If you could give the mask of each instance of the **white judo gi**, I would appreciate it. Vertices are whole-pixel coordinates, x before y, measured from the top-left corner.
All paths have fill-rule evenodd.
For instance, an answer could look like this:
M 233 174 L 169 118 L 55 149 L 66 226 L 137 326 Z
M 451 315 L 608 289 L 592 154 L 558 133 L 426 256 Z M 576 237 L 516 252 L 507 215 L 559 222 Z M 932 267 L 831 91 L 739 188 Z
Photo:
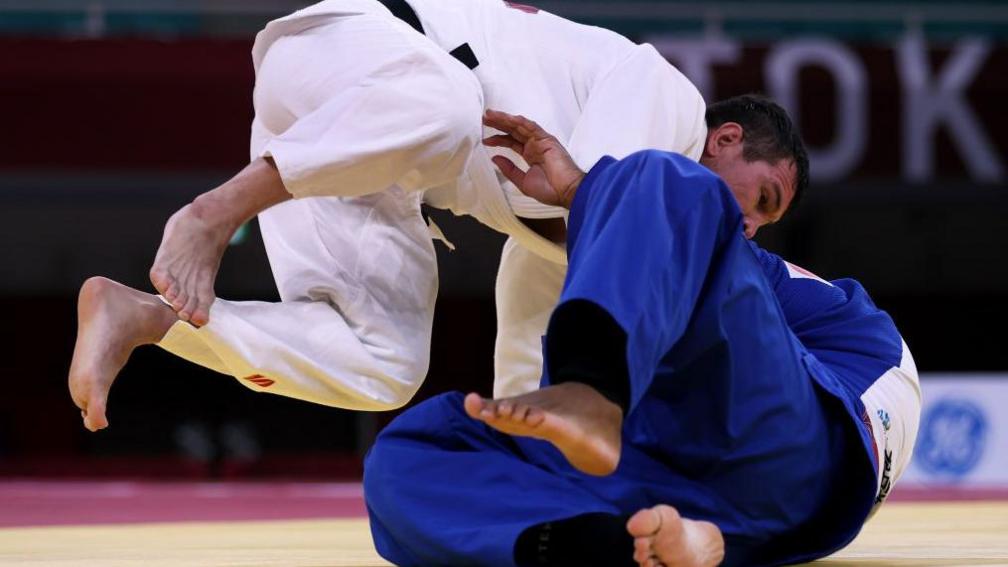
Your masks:
M 482 147 L 482 113 L 487 107 L 531 117 L 563 142 L 579 165 L 586 169 L 605 154 L 621 157 L 641 148 L 660 148 L 698 158 L 706 140 L 705 105 L 696 88 L 649 45 L 637 45 L 608 30 L 576 24 L 553 15 L 496 0 L 409 0 L 427 35 L 419 33 L 375 0 L 328 0 L 268 24 L 257 36 L 252 53 L 256 76 L 250 157 L 272 157 L 292 200 L 259 214 L 261 231 L 282 302 L 276 303 L 215 300 L 204 328 L 178 321 L 158 345 L 184 358 L 235 377 L 250 388 L 333 406 L 366 410 L 394 409 L 410 400 L 427 373 L 438 272 L 430 231 L 420 213 L 421 202 L 470 216 L 508 235 L 497 280 L 498 332 L 495 361 L 495 395 L 513 394 L 537 387 L 541 367 L 540 338 L 560 292 L 566 267 L 565 249 L 535 234 L 517 218 L 561 217 L 564 211 L 526 198 L 495 169 L 489 156 L 502 152 L 524 166 L 513 152 Z M 472 71 L 447 52 L 468 43 L 480 64 Z

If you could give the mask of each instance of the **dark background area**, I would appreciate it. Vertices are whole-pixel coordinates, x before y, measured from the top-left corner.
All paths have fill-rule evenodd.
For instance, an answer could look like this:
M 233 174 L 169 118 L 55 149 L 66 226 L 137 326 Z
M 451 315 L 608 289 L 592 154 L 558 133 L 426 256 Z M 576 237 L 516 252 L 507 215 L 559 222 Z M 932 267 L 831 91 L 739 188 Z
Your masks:
M 253 392 L 230 378 L 194 366 L 153 347 L 138 350 L 111 391 L 111 428 L 96 435 L 83 430 L 65 381 L 76 331 L 75 292 L 86 277 L 101 274 L 142 289 L 167 216 L 200 192 L 212 187 L 246 164 L 253 78 L 249 53 L 253 34 L 264 22 L 300 5 L 292 2 L 194 2 L 169 10 L 159 3 L 64 3 L 62 10 L 28 2 L 0 7 L 0 311 L 3 315 L 0 361 L 0 475 L 211 477 L 287 476 L 329 478 L 359 474 L 359 455 L 391 414 L 359 414 Z M 893 314 L 923 371 L 999 371 L 1008 368 L 1003 326 L 1008 317 L 1008 156 L 1008 41 L 1008 11 L 998 2 L 783 3 L 788 10 L 759 10 L 760 2 L 733 12 L 714 1 L 703 9 L 686 2 L 598 3 L 569 1 L 543 6 L 581 21 L 603 25 L 653 43 L 700 85 L 709 101 L 754 90 L 787 98 L 821 167 L 852 130 L 860 146 L 844 167 L 814 169 L 815 180 L 801 207 L 785 221 L 760 233 L 760 243 L 826 278 L 852 276 L 863 282 L 881 307 Z M 439 244 L 441 280 L 429 377 L 416 401 L 450 388 L 490 392 L 494 331 L 493 284 L 502 237 L 470 220 L 435 212 L 434 217 L 458 249 L 451 253 Z M 228 252 L 216 287 L 228 299 L 278 299 L 254 221 Z M 788 67 L 786 49 L 806 62 Z M 966 79 L 953 81 L 954 66 Z

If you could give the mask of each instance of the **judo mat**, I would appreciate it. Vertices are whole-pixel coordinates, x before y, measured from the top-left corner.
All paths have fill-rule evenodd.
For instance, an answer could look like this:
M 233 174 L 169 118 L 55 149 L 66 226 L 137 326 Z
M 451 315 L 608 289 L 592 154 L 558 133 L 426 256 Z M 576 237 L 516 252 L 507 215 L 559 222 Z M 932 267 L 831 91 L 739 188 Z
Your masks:
M 369 535 L 360 484 L 241 483 L 3 482 L 0 486 L 0 565 L 105 566 L 224 566 L 373 567 L 389 565 L 376 555 Z M 850 547 L 814 565 L 899 566 L 1008 565 L 1008 492 L 968 493 L 943 493 L 939 491 L 897 491 L 896 501 L 886 504 Z

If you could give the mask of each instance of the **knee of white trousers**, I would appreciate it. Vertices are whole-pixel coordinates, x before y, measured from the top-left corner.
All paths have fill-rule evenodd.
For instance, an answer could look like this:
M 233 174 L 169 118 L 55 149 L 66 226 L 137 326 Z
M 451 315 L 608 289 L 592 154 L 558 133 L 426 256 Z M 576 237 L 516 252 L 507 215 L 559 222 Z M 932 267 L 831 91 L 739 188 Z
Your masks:
M 313 360 L 301 357 L 283 356 L 286 362 L 277 393 L 329 406 L 368 411 L 384 411 L 397 409 L 411 401 L 423 383 L 429 368 L 429 334 L 427 340 L 388 336 L 383 346 L 364 339 L 359 341 L 348 337 L 339 353 Z
M 428 369 L 427 360 L 422 363 L 402 368 L 396 376 L 390 375 L 383 377 L 387 384 L 394 380 L 398 386 L 392 391 L 390 396 L 379 404 L 378 411 L 383 411 L 399 409 L 411 401 L 416 394 L 426 377 Z

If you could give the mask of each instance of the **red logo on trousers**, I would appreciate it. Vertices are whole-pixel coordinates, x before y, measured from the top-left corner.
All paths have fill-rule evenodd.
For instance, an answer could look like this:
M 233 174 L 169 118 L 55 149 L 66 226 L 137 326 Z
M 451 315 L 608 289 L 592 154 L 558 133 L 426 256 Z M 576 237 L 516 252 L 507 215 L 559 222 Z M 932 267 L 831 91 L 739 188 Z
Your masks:
M 275 381 L 262 375 L 256 374 L 243 378 L 243 379 L 251 382 L 263 388 L 267 388 L 275 383 Z

